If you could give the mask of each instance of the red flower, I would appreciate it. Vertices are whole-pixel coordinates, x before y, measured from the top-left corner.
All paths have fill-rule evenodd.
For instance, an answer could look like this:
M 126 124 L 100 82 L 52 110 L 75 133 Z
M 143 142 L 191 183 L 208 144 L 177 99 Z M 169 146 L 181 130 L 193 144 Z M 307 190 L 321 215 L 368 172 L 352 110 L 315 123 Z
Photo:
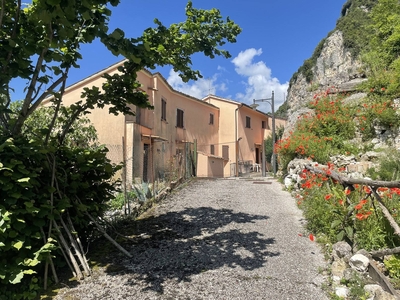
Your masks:
M 363 190 L 364 188 L 364 190 L 367 194 L 371 194 L 371 190 L 368 186 L 364 186 Z
M 362 213 L 358 213 L 357 212 L 356 217 L 358 220 L 363 220 L 364 216 Z
M 357 204 L 354 208 L 356 209 L 354 210 L 358 210 L 362 209 L 363 205 L 359 204 Z
M 370 212 L 363 213 L 365 214 L 360 213 L 356 214 L 356 218 L 359 220 L 364 220 L 368 218 L 371 214 L 373 212 L 368 211 Z
M 341 198 L 339 201 L 340 206 L 341 205 L 345 204 L 344 203 L 344 202 Z
M 325 200 L 329 200 L 332 196 L 329 194 L 325 196 Z
M 390 189 L 392 193 L 397 193 L 395 194 L 400 195 L 400 188 L 392 188 Z
M 309 237 L 310 240 L 313 241 L 316 239 L 314 237 L 313 234 L 310 234 Z
M 345 195 L 350 195 L 351 191 L 350 189 L 346 188 L 345 191 Z

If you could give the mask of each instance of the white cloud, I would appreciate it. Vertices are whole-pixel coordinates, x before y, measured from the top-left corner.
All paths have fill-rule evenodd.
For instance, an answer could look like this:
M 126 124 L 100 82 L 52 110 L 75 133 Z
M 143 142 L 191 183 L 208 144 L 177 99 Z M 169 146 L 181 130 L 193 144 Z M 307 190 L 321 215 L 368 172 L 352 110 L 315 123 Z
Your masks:
M 218 64 L 217 70 L 220 71 L 225 71 L 226 73 L 226 69 L 223 67 L 219 65 Z
M 239 53 L 232 61 L 235 66 L 235 71 L 240 75 L 248 79 L 242 83 L 245 88 L 244 92 L 236 94 L 236 99 L 250 105 L 253 101 L 253 99 L 260 99 L 271 98 L 272 92 L 273 90 L 275 94 L 274 98 L 275 100 L 275 111 L 283 103 L 284 97 L 287 93 L 288 86 L 288 82 L 281 84 L 277 78 L 272 77 L 271 69 L 262 61 L 254 62 L 254 57 L 262 55 L 262 49 L 249 48 Z M 263 102 L 259 102 L 260 106 L 258 109 L 265 111 L 270 111 L 270 105 Z
M 186 83 L 182 81 L 181 77 L 179 77 L 178 73 L 171 69 L 168 76 L 167 81 L 174 89 L 181 92 L 197 98 L 201 99 L 210 94 L 215 94 L 219 91 L 226 91 L 227 87 L 225 83 L 217 84 L 218 74 L 214 74 L 211 78 L 201 78 L 196 81 L 192 83 Z

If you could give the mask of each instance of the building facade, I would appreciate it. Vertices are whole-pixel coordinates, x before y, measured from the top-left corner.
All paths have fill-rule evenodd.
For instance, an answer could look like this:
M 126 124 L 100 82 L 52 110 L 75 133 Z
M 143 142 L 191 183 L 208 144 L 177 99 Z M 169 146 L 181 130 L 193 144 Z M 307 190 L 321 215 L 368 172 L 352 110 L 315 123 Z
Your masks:
M 108 113 L 108 107 L 94 109 L 88 116 L 98 133 L 99 142 L 106 145 L 110 149 L 109 156 L 114 163 L 124 163 L 125 167 L 122 176 L 128 182 L 137 181 L 152 182 L 156 180 L 184 176 L 213 177 L 228 177 L 255 170 L 261 163 L 263 140 L 271 134 L 271 117 L 242 103 L 210 95 L 201 100 L 174 90 L 160 73 L 152 73 L 145 70 L 138 72 L 137 80 L 141 83 L 141 89 L 148 94 L 148 99 L 154 110 L 145 109 L 134 106 L 130 107 L 136 116 L 118 114 L 117 116 Z M 84 88 L 94 86 L 100 87 L 104 81 L 102 75 L 106 73 L 111 75 L 117 72 L 118 67 L 124 62 L 120 62 L 87 78 L 68 87 L 65 91 L 63 99 L 63 105 L 67 106 L 79 101 Z M 285 120 L 276 120 L 276 127 L 284 125 Z

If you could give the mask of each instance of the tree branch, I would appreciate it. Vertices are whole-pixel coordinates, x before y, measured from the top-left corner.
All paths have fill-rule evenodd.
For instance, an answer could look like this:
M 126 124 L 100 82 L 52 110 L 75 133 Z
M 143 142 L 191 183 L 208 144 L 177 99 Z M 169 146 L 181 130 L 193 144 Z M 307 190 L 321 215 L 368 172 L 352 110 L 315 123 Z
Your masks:
M 57 103 L 55 111 L 53 117 L 49 126 L 49 131 L 46 136 L 44 144 L 47 145 L 49 139 L 51 134 L 51 132 L 54 127 L 58 114 L 61 104 L 62 98 L 64 94 L 65 91 L 66 81 L 67 76 L 66 76 L 65 80 L 62 81 L 62 86 L 60 91 L 60 95 L 58 95 Z M 67 66 L 66 71 L 64 74 L 66 75 L 68 74 L 69 70 L 69 66 L 68 68 Z
M 68 255 L 69 259 L 72 264 L 75 271 L 76 275 L 79 280 L 83 278 L 83 275 L 75 258 L 64 237 L 59 227 L 55 221 L 53 219 L 53 223 L 56 230 L 59 236 L 60 243 L 64 248 L 64 249 Z
M 120 245 L 113 239 L 107 234 L 107 233 L 98 223 L 86 210 L 85 212 L 86 214 L 89 218 L 96 226 L 101 233 L 118 249 L 124 254 L 131 259 L 132 255 Z M 76 198 L 79 203 L 81 203 L 80 199 L 77 196 Z
M 0 28 L 1 28 L 3 21 L 5 7 L 4 2 L 4 0 L 0 0 L 1 1 L 0 3 L 1 3 L 0 18 Z
M 372 192 L 378 203 L 382 211 L 382 212 L 389 222 L 394 231 L 394 234 L 398 235 L 400 238 L 400 228 L 399 226 L 390 213 L 384 204 L 382 198 L 380 197 L 378 193 L 376 193 L 375 189 L 372 189 Z
M 336 171 L 332 170 L 330 170 L 330 174 L 328 175 L 326 170 L 321 169 L 312 167 L 311 165 L 306 165 L 305 167 L 306 169 L 316 173 L 323 174 L 328 176 L 342 184 L 346 185 L 345 186 L 357 184 L 366 185 L 375 188 L 380 187 L 384 187 L 393 188 L 400 187 L 400 181 L 381 181 L 377 180 L 361 179 L 349 178 L 345 176 L 340 175 Z
M 387 249 L 372 251 L 368 253 L 370 253 L 372 257 L 380 257 L 388 255 L 396 254 L 400 253 L 400 247 L 397 247 L 392 249 Z

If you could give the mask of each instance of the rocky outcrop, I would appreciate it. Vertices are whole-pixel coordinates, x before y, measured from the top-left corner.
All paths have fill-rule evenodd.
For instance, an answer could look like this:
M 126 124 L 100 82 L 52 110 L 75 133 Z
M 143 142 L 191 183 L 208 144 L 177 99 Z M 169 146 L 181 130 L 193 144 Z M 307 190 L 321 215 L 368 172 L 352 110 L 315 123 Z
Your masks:
M 343 37 L 341 31 L 335 31 L 326 39 L 320 54 L 313 69 L 314 78 L 312 82 L 308 82 L 303 74 L 299 74 L 296 79 L 292 82 L 288 92 L 288 96 L 287 100 L 290 107 L 289 115 L 305 105 L 312 98 L 315 93 L 326 90 L 332 87 L 338 90 L 349 91 L 353 91 L 355 87 L 363 80 L 364 75 L 361 70 L 361 62 L 357 59 L 353 58 L 350 52 L 345 49 L 343 42 Z
M 320 54 L 313 69 L 314 78 L 312 82 L 308 82 L 302 72 L 297 75 L 296 79 L 292 81 L 288 91 L 288 95 L 287 99 L 289 108 L 288 114 L 289 118 L 284 133 L 284 137 L 289 136 L 289 131 L 293 129 L 297 121 L 298 111 L 304 109 L 307 102 L 311 100 L 315 94 L 327 91 L 328 89 L 332 92 L 342 91 L 349 92 L 353 92 L 360 83 L 365 80 L 364 75 L 361 70 L 361 62 L 357 59 L 353 58 L 350 52 L 346 50 L 343 44 L 343 37 L 341 31 L 336 31 L 326 38 L 326 39 Z M 365 97 L 364 93 L 359 97 Z
M 372 268 L 375 263 L 369 256 L 368 252 L 361 250 L 355 253 L 352 253 L 352 248 L 346 241 L 340 241 L 332 246 L 331 265 L 332 288 L 337 296 L 348 300 L 351 293 L 351 286 L 356 285 L 363 284 L 363 293 L 368 295 L 368 300 L 396 300 L 399 296 L 397 292 L 385 278 L 384 274 L 379 271 L 379 275 L 385 282 L 385 284 L 378 284 L 382 280 L 376 280 L 371 275 L 376 272 L 376 268 Z M 359 281 L 355 279 L 359 277 Z M 350 299 L 354 299 L 354 295 Z M 361 294 L 357 296 L 362 296 Z

